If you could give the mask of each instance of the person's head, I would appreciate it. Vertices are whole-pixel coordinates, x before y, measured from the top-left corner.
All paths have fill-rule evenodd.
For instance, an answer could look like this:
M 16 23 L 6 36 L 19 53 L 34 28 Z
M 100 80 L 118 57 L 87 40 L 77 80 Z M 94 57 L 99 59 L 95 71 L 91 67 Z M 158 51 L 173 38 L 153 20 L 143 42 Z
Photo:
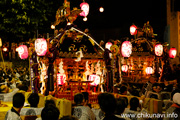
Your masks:
M 172 91 L 171 94 L 171 100 L 173 100 L 173 97 L 175 93 L 180 93 L 180 89 L 176 89 Z
M 83 104 L 84 100 L 84 95 L 81 93 L 77 93 L 76 95 L 75 93 L 74 100 L 74 101 L 76 105 L 81 104 Z
M 36 93 L 31 93 L 29 97 L 28 96 L 28 101 L 31 107 L 37 107 L 39 102 L 39 95 Z
M 175 93 L 173 96 L 173 102 L 180 106 L 180 93 Z
M 25 100 L 25 98 L 23 94 L 21 93 L 16 93 L 13 97 L 13 107 L 18 108 L 22 108 L 24 104 Z
M 126 107 L 125 99 L 121 98 L 120 98 L 118 99 L 117 100 L 117 104 L 115 113 L 119 115 L 123 113 Z
M 53 105 L 47 105 L 49 106 L 45 106 L 42 110 L 41 115 L 42 120 L 58 120 L 59 118 L 60 113 L 58 109 L 58 108 Z
M 83 95 L 85 100 L 85 104 L 88 104 L 89 98 L 89 93 L 87 92 L 82 92 Z
M 59 120 L 78 120 L 76 117 L 72 116 L 64 116 Z
M 116 100 L 113 94 L 109 93 L 100 93 L 98 96 L 98 103 L 100 106 L 101 110 L 105 112 L 105 114 L 114 114 L 116 108 L 117 102 L 116 104 Z
M 125 95 L 127 94 L 127 87 L 126 86 L 122 86 L 120 89 L 120 94 Z
M 139 106 L 139 99 L 136 97 L 134 97 L 130 99 L 130 110 L 138 111 L 137 110 L 137 109 Z
M 22 83 L 18 84 L 17 83 L 17 88 L 20 90 L 26 91 L 27 93 L 28 87 L 24 84 L 20 84 Z
M 55 102 L 53 101 L 55 100 L 46 100 L 45 103 L 45 107 L 46 107 L 50 105 L 56 106 Z

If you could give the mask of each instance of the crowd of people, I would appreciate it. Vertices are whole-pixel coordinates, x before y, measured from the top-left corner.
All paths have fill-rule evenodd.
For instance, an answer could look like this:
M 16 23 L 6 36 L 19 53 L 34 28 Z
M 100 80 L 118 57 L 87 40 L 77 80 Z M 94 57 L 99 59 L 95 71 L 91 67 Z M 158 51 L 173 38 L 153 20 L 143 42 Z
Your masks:
M 89 101 L 89 92 L 81 92 L 74 95 L 74 99 L 72 102 L 72 114 L 69 116 L 64 116 L 60 119 L 60 112 L 53 100 L 46 100 L 44 107 L 38 108 L 39 99 L 39 95 L 36 93 L 32 93 L 28 98 L 28 104 L 25 104 L 25 97 L 22 93 L 18 93 L 19 90 L 30 91 L 30 84 L 29 77 L 28 68 L 20 67 L 16 67 L 16 69 L 0 68 L 1 84 L 0 87 L 0 95 L 4 95 L 2 102 L 3 101 L 12 101 L 13 107 L 6 113 L 5 120 L 21 120 L 21 115 L 24 115 L 28 117 L 31 116 L 31 119 L 42 120 L 76 120 L 124 120 L 122 119 L 131 120 L 139 120 L 148 119 L 150 118 L 136 117 L 139 115 L 149 113 L 148 109 L 142 106 L 145 98 L 151 98 L 161 100 L 163 104 L 162 106 L 165 114 L 168 113 L 168 114 L 173 113 L 178 115 L 176 116 L 180 116 L 180 93 L 178 77 L 178 71 L 177 66 L 173 65 L 174 69 L 172 73 L 174 76 L 174 80 L 161 82 L 158 82 L 158 78 L 151 76 L 147 82 L 148 83 L 131 83 L 123 82 L 118 86 L 118 94 L 125 96 L 116 98 L 113 93 L 104 92 L 99 94 L 97 98 L 98 100 L 97 107 L 92 106 Z M 160 119 L 168 120 L 170 119 L 175 120 L 180 118 L 172 118 L 174 117 L 168 118 L 163 117 Z M 127 96 L 131 96 L 131 99 L 129 101 Z M 0 103 L 0 106 L 6 106 L 4 105 Z M 38 114 L 41 117 L 37 117 Z M 163 101 L 166 100 L 166 102 Z

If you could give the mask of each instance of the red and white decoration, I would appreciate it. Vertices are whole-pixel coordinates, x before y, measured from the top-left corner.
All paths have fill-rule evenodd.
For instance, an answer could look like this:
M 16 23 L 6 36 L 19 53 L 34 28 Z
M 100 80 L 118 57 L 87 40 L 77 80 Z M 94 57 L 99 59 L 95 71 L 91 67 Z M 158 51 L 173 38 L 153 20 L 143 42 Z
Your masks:
M 125 41 L 122 43 L 121 52 L 123 57 L 130 57 L 130 56 L 132 52 L 132 45 L 130 41 Z
M 81 3 L 80 5 L 82 12 L 81 11 L 80 16 L 84 16 L 85 18 L 89 13 L 89 4 L 85 2 Z
M 163 45 L 159 44 L 155 45 L 155 55 L 158 56 L 162 56 L 163 52 Z
M 90 84 L 95 86 L 98 85 L 100 82 L 100 76 L 93 74 L 89 76 L 89 81 L 94 81 Z
M 171 58 L 175 58 L 177 53 L 176 47 L 175 49 L 174 47 L 170 49 L 169 52 L 169 57 Z
M 21 59 L 27 59 L 28 57 L 28 49 L 26 45 L 20 45 L 18 48 L 18 54 Z
M 133 26 L 130 26 L 130 34 L 132 35 L 136 35 L 137 33 L 137 27 L 135 25 L 131 25 Z
M 153 72 L 153 71 L 152 67 L 148 67 L 145 69 L 147 75 L 148 74 L 152 74 Z
M 38 56 L 44 56 L 46 54 L 47 50 L 47 44 L 46 39 L 42 38 L 37 38 L 35 42 L 35 50 Z
M 63 73 L 57 73 L 57 84 L 59 85 L 63 85 L 64 84 L 66 79 L 66 75 Z
M 121 69 L 122 69 L 123 72 L 127 72 L 128 70 L 128 65 L 122 65 Z

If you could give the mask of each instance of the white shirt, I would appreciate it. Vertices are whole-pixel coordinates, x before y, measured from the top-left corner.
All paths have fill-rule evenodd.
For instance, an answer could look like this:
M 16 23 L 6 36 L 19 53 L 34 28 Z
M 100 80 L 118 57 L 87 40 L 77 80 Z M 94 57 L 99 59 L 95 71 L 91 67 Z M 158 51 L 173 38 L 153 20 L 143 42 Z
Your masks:
M 20 115 L 41 115 L 41 112 L 43 108 L 39 108 L 32 107 L 28 108 L 22 108 L 20 112 Z
M 96 119 L 94 114 L 92 110 L 91 111 L 90 107 L 86 106 L 76 106 L 75 108 L 74 106 L 73 115 L 74 116 L 76 117 L 80 120 L 95 120 Z
M 6 114 L 4 120 L 21 120 L 19 113 L 17 113 L 13 108 L 9 110 Z

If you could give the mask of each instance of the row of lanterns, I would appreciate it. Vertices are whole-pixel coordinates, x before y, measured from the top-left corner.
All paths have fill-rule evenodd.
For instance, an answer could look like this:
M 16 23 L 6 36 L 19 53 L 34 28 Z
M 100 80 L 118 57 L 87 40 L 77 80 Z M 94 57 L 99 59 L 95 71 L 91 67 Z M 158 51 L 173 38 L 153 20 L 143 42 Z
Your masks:
M 152 74 L 153 72 L 153 68 L 151 67 L 146 67 L 145 71 L 147 75 L 148 74 Z M 122 65 L 121 69 L 123 72 L 127 72 L 129 68 L 128 65 Z
M 35 40 L 35 50 L 38 56 L 44 56 L 46 54 L 48 46 L 47 48 L 47 41 L 43 38 L 39 38 Z M 28 57 L 28 47 L 25 45 L 20 45 L 17 49 L 19 57 L 22 59 L 27 59 Z

